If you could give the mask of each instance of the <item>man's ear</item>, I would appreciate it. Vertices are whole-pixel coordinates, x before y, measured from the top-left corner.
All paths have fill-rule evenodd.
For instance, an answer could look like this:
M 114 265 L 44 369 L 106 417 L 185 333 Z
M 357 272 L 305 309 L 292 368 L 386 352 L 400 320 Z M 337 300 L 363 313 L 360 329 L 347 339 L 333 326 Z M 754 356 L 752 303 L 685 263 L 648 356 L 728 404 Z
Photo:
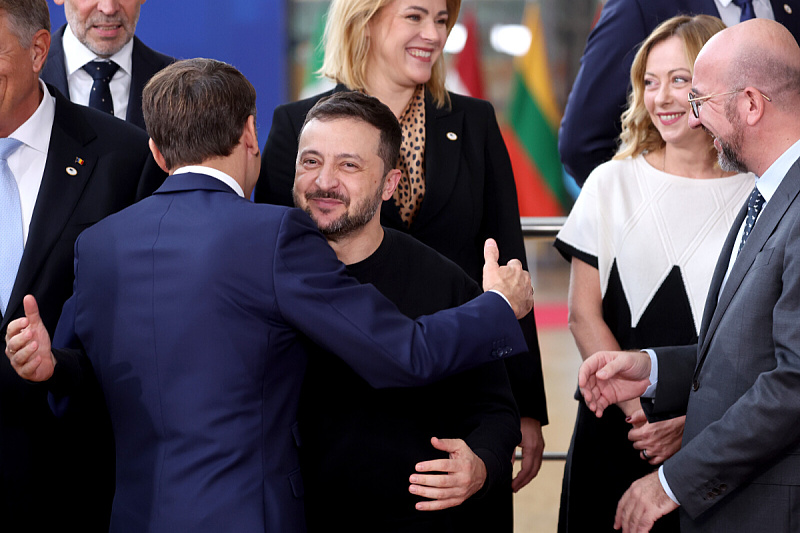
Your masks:
M 248 152 L 255 156 L 259 155 L 259 150 L 260 150 L 257 137 L 257 133 L 254 116 L 250 115 L 247 120 L 241 136 L 240 142 L 244 145 Z
M 155 161 L 160 168 L 165 172 L 171 175 L 170 169 L 168 169 L 165 159 L 163 155 L 155 144 L 151 137 L 148 144 Z
M 384 201 L 392 198 L 393 194 L 402 175 L 401 171 L 397 169 L 393 169 L 387 174 L 383 188 L 383 191 L 381 197 Z
M 51 35 L 47 30 L 41 29 L 33 37 L 30 49 L 32 63 L 34 70 L 37 74 L 41 72 L 46 61 L 50 46 L 51 40 Z
M 769 103 L 760 91 L 752 87 L 747 87 L 743 90 L 745 98 L 745 120 L 748 126 L 753 126 L 759 122 L 763 116 Z

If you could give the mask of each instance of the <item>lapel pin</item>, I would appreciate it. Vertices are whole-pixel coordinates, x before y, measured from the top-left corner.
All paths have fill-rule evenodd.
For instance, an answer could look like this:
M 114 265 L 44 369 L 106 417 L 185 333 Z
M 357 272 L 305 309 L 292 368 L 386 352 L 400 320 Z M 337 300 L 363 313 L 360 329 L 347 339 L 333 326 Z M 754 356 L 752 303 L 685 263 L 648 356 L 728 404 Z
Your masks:
M 787 14 L 792 14 L 792 9 L 790 5 L 786 4 L 783 5 L 784 9 Z
M 76 156 L 75 163 L 82 166 L 84 164 L 84 160 L 81 158 Z
M 73 176 L 77 175 L 77 171 L 74 167 L 70 166 L 66 167 L 66 169 L 67 175 Z
M 458 137 L 456 133 L 452 132 L 448 132 L 446 135 L 446 136 L 449 140 L 453 141 L 457 140 Z

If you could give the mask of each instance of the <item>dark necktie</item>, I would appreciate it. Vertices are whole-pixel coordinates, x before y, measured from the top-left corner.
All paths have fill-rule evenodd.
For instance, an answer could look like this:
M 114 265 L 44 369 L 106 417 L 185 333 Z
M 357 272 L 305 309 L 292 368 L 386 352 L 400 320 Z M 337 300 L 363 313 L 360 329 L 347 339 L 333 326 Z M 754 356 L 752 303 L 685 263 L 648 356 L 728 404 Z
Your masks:
M 752 0 L 731 0 L 735 5 L 741 8 L 740 23 L 745 21 L 756 17 Z
M 741 251 L 753 228 L 765 202 L 766 201 L 755 186 L 748 200 L 747 215 L 745 220 L 745 224 L 740 245 L 737 254 Z
M 12 290 L 14 285 L 24 246 L 23 235 L 23 225 L 19 192 L 15 178 L 8 166 L 7 158 L 23 143 L 17 139 L 7 138 L 0 138 L 0 311 L 5 315 Z
M 94 80 L 91 90 L 89 102 L 89 107 L 113 114 L 114 112 L 114 107 L 111 95 L 109 82 L 119 68 L 117 64 L 112 61 L 91 61 L 82 67 Z

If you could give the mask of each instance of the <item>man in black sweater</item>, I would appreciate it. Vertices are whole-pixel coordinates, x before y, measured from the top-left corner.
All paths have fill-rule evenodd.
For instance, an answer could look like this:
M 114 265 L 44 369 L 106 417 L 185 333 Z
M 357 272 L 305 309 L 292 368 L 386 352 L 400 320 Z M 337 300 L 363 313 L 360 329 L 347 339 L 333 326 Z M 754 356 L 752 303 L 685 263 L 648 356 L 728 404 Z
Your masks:
M 519 418 L 503 362 L 493 363 L 422 388 L 375 390 L 338 359 L 318 349 L 310 358 L 300 406 L 301 458 L 305 483 L 306 511 L 309 531 L 325 531 L 338 524 L 352 531 L 426 532 L 503 530 L 512 521 L 509 498 L 503 498 L 511 481 L 511 456 L 520 439 Z M 394 167 L 401 140 L 400 128 L 391 110 L 377 100 L 359 93 L 338 93 L 319 103 L 309 112 L 300 137 L 294 191 L 295 203 L 312 217 L 352 276 L 362 283 L 371 283 L 411 318 L 459 305 L 481 293 L 476 283 L 452 262 L 408 235 L 381 227 L 379 209 L 383 200 L 391 197 L 400 175 Z

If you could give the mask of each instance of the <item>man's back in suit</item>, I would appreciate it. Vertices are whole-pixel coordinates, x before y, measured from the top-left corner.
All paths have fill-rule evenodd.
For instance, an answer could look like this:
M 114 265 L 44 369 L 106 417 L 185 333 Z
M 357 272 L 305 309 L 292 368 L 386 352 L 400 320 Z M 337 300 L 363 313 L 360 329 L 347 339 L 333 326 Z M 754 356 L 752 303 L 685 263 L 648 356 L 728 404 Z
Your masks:
M 129 42 L 133 40 L 130 61 L 130 72 L 117 72 L 111 81 L 112 87 L 122 77 L 129 76 L 125 83 L 129 90 L 122 95 L 123 101 L 114 101 L 115 109 L 125 106 L 127 110 L 124 114 L 114 113 L 144 130 L 145 126 L 141 108 L 142 91 L 148 80 L 175 59 L 151 49 L 134 36 L 142 0 L 122 0 L 118 2 L 78 2 L 74 0 L 56 0 L 57 5 L 63 4 L 68 23 L 54 32 L 48 60 L 41 74 L 43 80 L 53 85 L 66 96 L 79 104 L 88 105 L 88 85 L 83 92 L 71 90 L 68 80 L 68 60 L 64 43 L 67 27 L 77 39 L 72 46 L 85 47 L 85 54 L 93 54 L 102 59 L 113 59 Z M 79 71 L 71 76 L 82 76 L 88 80 L 88 75 Z M 82 83 L 92 85 L 89 80 Z M 73 67 L 80 69 L 78 64 Z

